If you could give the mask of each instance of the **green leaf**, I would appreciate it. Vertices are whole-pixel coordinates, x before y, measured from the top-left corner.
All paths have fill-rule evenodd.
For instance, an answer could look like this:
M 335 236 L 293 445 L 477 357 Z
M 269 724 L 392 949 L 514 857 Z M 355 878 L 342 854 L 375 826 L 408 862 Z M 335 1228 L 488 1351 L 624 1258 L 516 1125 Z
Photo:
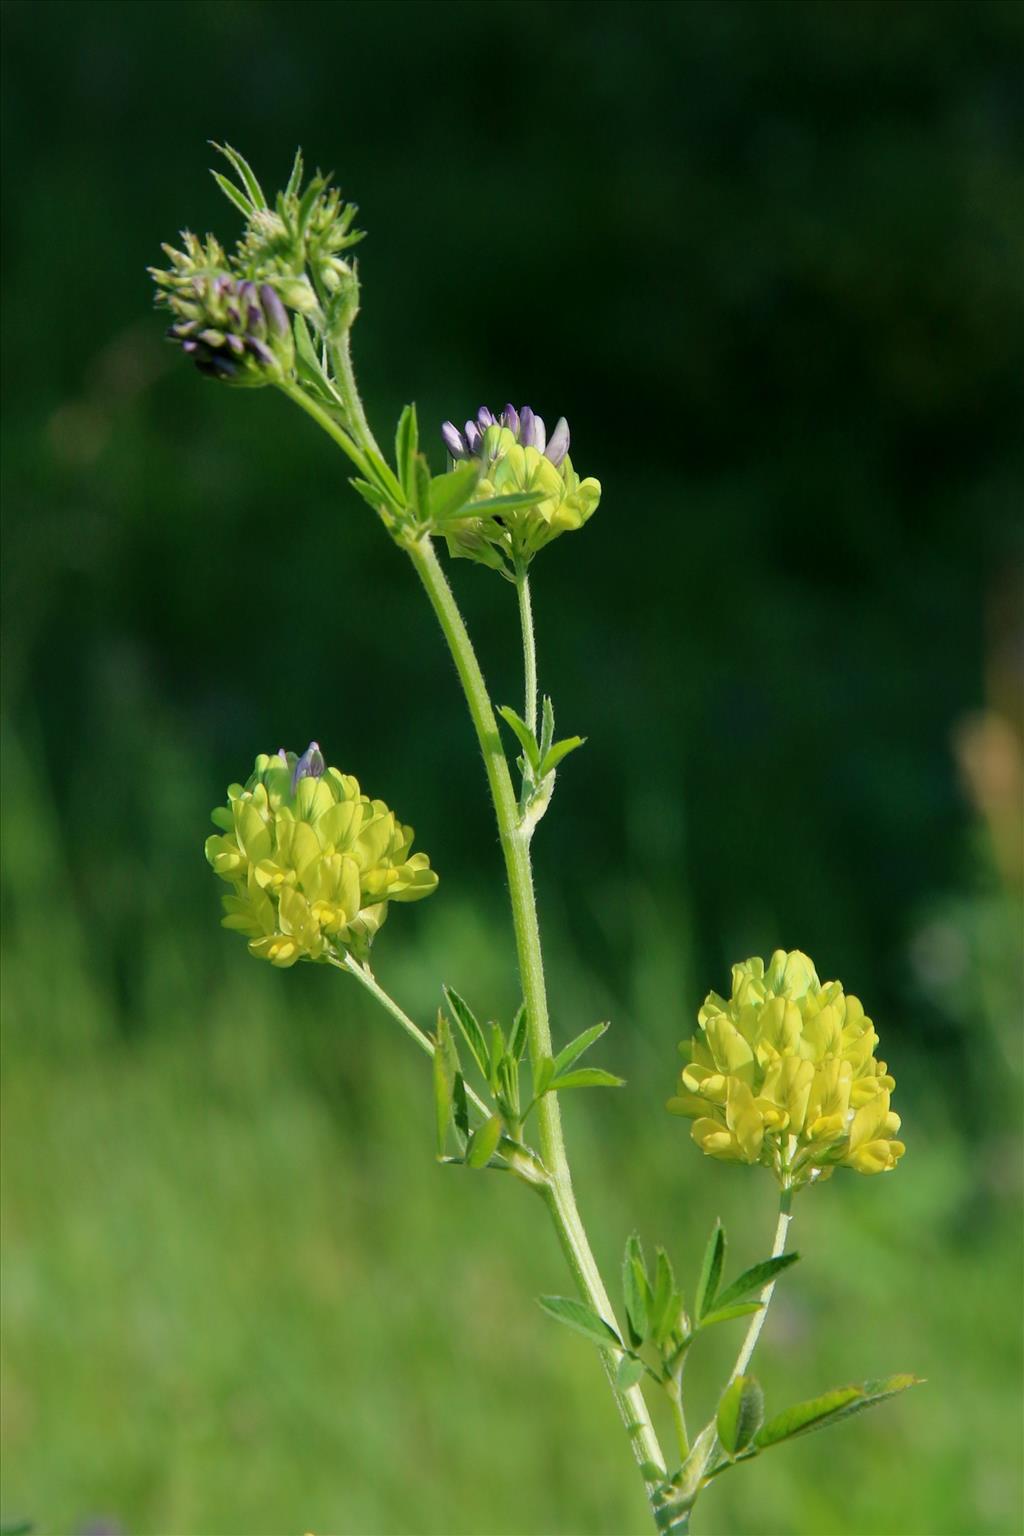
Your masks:
M 622 1342 L 614 1328 L 589 1307 L 575 1299 L 552 1296 L 542 1296 L 538 1298 L 539 1306 L 548 1314 L 602 1347 L 614 1344 L 622 1348 Z
M 716 1308 L 724 1308 L 752 1291 L 763 1289 L 766 1285 L 774 1281 L 780 1273 L 797 1261 L 800 1256 L 796 1253 L 787 1253 L 764 1261 L 746 1270 L 716 1298 Z
M 654 1295 L 650 1307 L 650 1334 L 655 1345 L 661 1350 L 679 1326 L 683 1303 L 683 1297 L 676 1287 L 671 1262 L 666 1251 L 659 1246 L 657 1256 Z
M 511 493 L 483 499 L 473 503 L 473 515 L 486 516 L 502 516 L 510 512 L 529 509 L 547 498 L 548 493 L 544 491 Z
M 712 1422 L 703 1429 L 694 1442 L 689 1455 L 673 1480 L 673 1486 L 679 1491 L 685 1508 L 690 1506 L 699 1490 L 707 1468 L 716 1436 L 716 1425 Z
M 420 522 L 425 523 L 429 521 L 430 491 L 430 472 L 426 457 L 422 454 L 416 454 L 413 460 L 412 493 L 410 500 Z
M 542 758 L 548 753 L 552 745 L 554 734 L 554 713 L 552 700 L 549 695 L 544 695 L 541 714 L 542 718 L 540 744 L 540 750 Z
M 464 1148 L 469 1138 L 469 1125 L 468 1106 L 463 1075 L 461 1071 L 456 1071 L 454 1078 L 452 1094 L 453 1116 L 457 1136 L 461 1136 L 462 1140 L 461 1147 Z
M 562 740 L 554 744 L 544 755 L 539 772 L 542 777 L 555 770 L 565 757 L 585 743 L 586 739 L 577 735 Z
M 469 1006 L 453 988 L 444 985 L 442 989 L 448 1007 L 454 1021 L 458 1026 L 475 1061 L 485 1079 L 489 1080 L 489 1054 L 482 1028 Z
M 598 1068 L 582 1068 L 558 1077 L 553 1077 L 548 1087 L 553 1091 L 559 1091 L 570 1088 L 617 1087 L 625 1085 L 625 1079 Z
M 642 1249 L 638 1235 L 634 1233 L 627 1240 L 623 1259 L 622 1272 L 623 1294 L 630 1342 L 636 1347 L 646 1340 L 650 1326 L 649 1318 L 652 1294 Z
M 763 1304 L 759 1301 L 734 1304 L 724 1308 L 717 1308 L 706 1314 L 700 1321 L 697 1326 L 702 1329 L 742 1317 L 748 1316 L 762 1309 Z
M 374 511 L 379 513 L 382 506 L 388 504 L 388 499 L 377 485 L 373 485 L 358 477 L 354 477 L 349 480 L 350 485 Z
M 429 513 L 435 523 L 440 524 L 454 520 L 462 509 L 468 507 L 480 477 L 479 464 L 469 462 L 457 465 L 454 469 L 431 480 Z
M 555 1075 L 562 1073 L 608 1030 L 609 1025 L 606 1021 L 589 1028 L 580 1034 L 557 1054 L 554 1059 L 554 1067 Z
M 901 1374 L 835 1389 L 816 1398 L 796 1404 L 770 1420 L 755 1437 L 753 1444 L 762 1451 L 789 1438 L 824 1427 L 886 1400 L 918 1383 L 921 1379 L 911 1374 Z
M 398 476 L 407 502 L 414 503 L 416 498 L 415 485 L 415 463 L 419 440 L 418 422 L 415 404 L 409 404 L 403 409 L 397 426 L 395 444 L 395 459 Z
M 433 1078 L 436 1116 L 437 1156 L 443 1158 L 446 1148 L 448 1127 L 452 1111 L 452 1093 L 457 1066 L 450 1026 L 442 1011 L 438 1009 L 437 1026 L 433 1059 Z
M 509 1048 L 510 1053 L 517 1063 L 521 1062 L 525 1053 L 528 1039 L 527 1014 L 525 1004 L 521 1004 L 514 1018 L 510 1037 Z
M 533 1073 L 533 1093 L 534 1099 L 539 1099 L 548 1090 L 553 1076 L 554 1066 L 553 1059 L 549 1056 L 543 1056 L 534 1064 Z
M 301 185 L 304 167 L 301 148 L 297 148 L 293 164 L 285 190 L 284 194 L 286 198 L 297 196 Z
M 256 209 L 267 210 L 268 204 L 259 182 L 247 161 L 228 144 L 221 145 L 211 141 L 213 147 L 227 159 L 239 177 L 249 198 Z
M 644 1374 L 646 1369 L 644 1362 L 634 1356 L 624 1355 L 620 1360 L 616 1372 L 616 1381 L 620 1390 L 626 1391 L 637 1384 Z
M 720 1401 L 717 1416 L 717 1433 L 723 1447 L 731 1457 L 744 1450 L 751 1442 L 762 1424 L 764 1416 L 764 1403 L 762 1387 L 754 1376 L 738 1376 L 726 1389 Z
M 534 734 L 516 711 L 509 706 L 499 706 L 497 712 L 515 734 L 532 769 L 536 773 L 539 767 L 540 759 L 539 749 Z
M 496 1089 L 499 1079 L 499 1072 L 505 1053 L 505 1046 L 503 1034 L 500 1025 L 495 1021 L 491 1021 L 489 1026 L 490 1030 L 490 1040 L 487 1079 L 491 1087 Z
M 239 210 L 247 221 L 254 216 L 256 209 L 247 197 L 226 177 L 214 169 L 211 174 L 222 192 Z
M 717 1220 L 706 1247 L 694 1302 L 696 1319 L 700 1322 L 712 1306 L 715 1300 L 724 1262 L 726 1243 L 725 1234 L 720 1220 Z
M 494 1114 L 474 1133 L 469 1142 L 466 1154 L 466 1162 L 470 1168 L 482 1168 L 489 1162 L 496 1150 L 502 1134 L 502 1120 L 500 1114 Z
M 366 449 L 365 454 L 367 470 L 382 488 L 391 502 L 399 509 L 403 508 L 405 503 L 403 487 L 390 467 L 381 455 L 373 449 Z

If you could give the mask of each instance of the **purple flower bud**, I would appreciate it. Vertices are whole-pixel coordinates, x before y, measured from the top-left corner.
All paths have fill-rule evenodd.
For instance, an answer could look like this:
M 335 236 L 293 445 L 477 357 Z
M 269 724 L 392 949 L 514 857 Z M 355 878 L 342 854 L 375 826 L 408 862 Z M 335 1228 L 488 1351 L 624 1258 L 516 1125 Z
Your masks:
M 200 344 L 192 339 L 186 339 L 181 342 L 182 350 L 187 354 L 191 355 L 199 350 Z
M 272 366 L 275 360 L 274 355 L 268 346 L 260 340 L 250 336 L 245 341 L 245 348 L 261 363 L 265 366 Z
M 295 794 L 299 781 L 307 777 L 319 778 L 325 772 L 325 762 L 317 741 L 312 741 L 296 763 L 291 780 L 291 792 Z
M 237 365 L 225 358 L 216 355 L 196 359 L 196 368 L 206 376 L 225 379 L 236 377 L 238 370 Z
M 249 304 L 246 309 L 246 329 L 248 333 L 263 336 L 266 332 L 266 328 L 263 313 L 255 304 Z
M 538 452 L 542 454 L 545 452 L 546 440 L 546 429 L 544 421 L 539 415 L 534 415 L 533 429 L 534 445 Z
M 246 306 L 258 304 L 258 291 L 255 283 L 250 280 L 246 280 L 238 285 L 237 292 L 239 300 Z
M 482 439 L 482 435 L 476 423 L 470 420 L 466 422 L 464 435 L 469 453 L 473 457 L 478 454 Z
M 285 337 L 289 331 L 289 324 L 287 312 L 279 296 L 272 286 L 265 283 L 260 286 L 259 293 L 262 306 L 270 330 L 279 337 Z
M 488 407 L 484 406 L 478 409 L 477 419 L 481 432 L 485 431 L 488 427 L 495 424 L 495 417 Z
M 522 406 L 519 417 L 519 442 L 523 447 L 535 446 L 535 418 L 533 410 L 528 406 Z
M 199 332 L 199 339 L 212 349 L 216 349 L 222 347 L 225 341 L 225 333 L 214 328 L 209 327 Z
M 510 402 L 502 412 L 500 418 L 500 424 L 504 427 L 511 431 L 514 436 L 518 437 L 520 423 L 519 414 Z
M 565 418 L 559 417 L 546 448 L 545 455 L 556 468 L 560 466 L 568 452 L 570 441 L 569 427 Z
M 455 459 L 464 459 L 467 455 L 466 444 L 462 436 L 451 421 L 447 421 L 442 424 L 441 435 L 450 455 Z
M 229 276 L 222 274 L 214 279 L 211 286 L 211 290 L 213 297 L 220 298 L 232 290 L 233 286 L 232 280 Z
M 225 338 L 225 343 L 231 352 L 236 356 L 241 356 L 245 349 L 245 344 L 240 336 L 232 334 L 227 334 Z
M 227 313 L 229 321 L 236 331 L 242 329 L 242 324 L 241 313 L 238 305 L 232 301 L 227 306 Z

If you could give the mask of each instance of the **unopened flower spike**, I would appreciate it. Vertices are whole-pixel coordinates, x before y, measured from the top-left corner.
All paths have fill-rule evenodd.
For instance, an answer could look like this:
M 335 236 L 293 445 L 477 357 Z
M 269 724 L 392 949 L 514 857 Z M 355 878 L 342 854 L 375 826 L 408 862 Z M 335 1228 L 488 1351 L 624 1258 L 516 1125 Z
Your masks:
M 318 744 L 313 741 L 301 756 L 284 750 L 259 756 L 247 784 L 229 786 L 227 805 L 214 810 L 212 819 L 220 831 L 206 840 L 206 856 L 213 869 L 231 887 L 224 899 L 224 926 L 244 934 L 252 954 L 285 968 L 302 959 L 325 961 L 350 953 L 364 960 L 392 901 L 415 901 L 434 892 L 438 882 L 425 853 L 412 854 L 413 828 L 401 824 L 385 803 L 363 794 L 356 779 L 326 765 Z
M 452 530 L 446 531 L 449 553 L 506 571 L 528 564 L 538 550 L 562 533 L 580 528 L 596 510 L 602 490 L 595 478 L 580 480 L 569 457 L 570 433 L 565 417 L 559 418 L 549 438 L 543 419 L 528 406 L 517 409 L 509 403 L 498 416 L 484 405 L 460 430 L 452 421 L 444 422 L 440 433 L 452 460 L 477 462 L 482 473 L 473 500 Z M 497 498 L 522 497 L 519 505 Z
M 901 1120 L 889 1107 L 895 1081 L 875 1052 L 880 1040 L 858 997 L 845 994 L 840 981 L 820 982 L 812 961 L 801 952 L 776 950 L 767 966 L 757 956 L 733 967 L 732 992 L 728 1001 L 712 991 L 698 1013 L 701 1032 L 684 1047 L 691 1057 L 668 1109 L 693 1120 L 692 1137 L 708 1156 L 771 1167 L 784 1187 L 795 1188 L 829 1176 L 838 1165 L 869 1175 L 893 1169 L 906 1148 L 896 1137 Z

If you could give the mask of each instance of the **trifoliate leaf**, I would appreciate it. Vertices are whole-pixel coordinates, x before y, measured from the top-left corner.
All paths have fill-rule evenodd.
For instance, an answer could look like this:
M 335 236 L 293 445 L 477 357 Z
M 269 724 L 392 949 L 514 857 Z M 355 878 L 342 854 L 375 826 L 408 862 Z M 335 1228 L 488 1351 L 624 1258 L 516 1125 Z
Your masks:
M 717 1433 L 723 1447 L 731 1457 L 745 1449 L 750 1443 L 761 1426 L 764 1415 L 763 1390 L 754 1376 L 738 1376 L 726 1389 L 720 1401 L 717 1416 Z
M 762 1451 L 789 1438 L 826 1426 L 884 1401 L 918 1383 L 921 1379 L 913 1375 L 902 1374 L 835 1389 L 816 1398 L 796 1404 L 767 1422 L 755 1437 L 754 1445 Z
M 554 1070 L 556 1076 L 564 1072 L 581 1055 L 606 1032 L 609 1027 L 607 1021 L 591 1027 L 584 1031 L 560 1051 L 554 1059 Z
M 614 1344 L 622 1348 L 622 1342 L 614 1328 L 589 1307 L 575 1299 L 552 1296 L 542 1296 L 538 1298 L 539 1304 L 548 1314 L 602 1347 Z
M 502 1120 L 500 1114 L 494 1114 L 471 1136 L 466 1153 L 466 1162 L 470 1168 L 483 1168 L 490 1160 L 498 1146 L 502 1131 Z
M 723 1267 L 726 1244 L 725 1234 L 720 1220 L 716 1220 L 715 1226 L 709 1239 L 704 1256 L 694 1302 L 696 1319 L 699 1323 L 715 1301 Z
M 753 1291 L 762 1289 L 769 1283 L 774 1281 L 781 1272 L 796 1262 L 799 1257 L 798 1253 L 787 1253 L 764 1261 L 746 1270 L 722 1292 L 716 1297 L 716 1310 L 726 1307 Z

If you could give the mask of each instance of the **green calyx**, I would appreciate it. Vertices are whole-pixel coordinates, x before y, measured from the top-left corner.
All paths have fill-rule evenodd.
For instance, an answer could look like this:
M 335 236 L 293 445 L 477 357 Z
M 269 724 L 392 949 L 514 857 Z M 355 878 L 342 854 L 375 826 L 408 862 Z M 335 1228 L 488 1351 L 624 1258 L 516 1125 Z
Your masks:
M 473 498 L 455 526 L 445 530 L 449 552 L 456 557 L 469 558 L 508 574 L 518 566 L 526 566 L 537 552 L 561 534 L 581 528 L 597 509 L 601 493 L 600 481 L 590 477 L 581 480 L 567 454 L 558 466 L 535 447 L 520 444 L 511 430 L 495 424 L 484 432 L 480 456 L 482 472 Z M 526 504 L 514 505 L 503 498 L 523 499 Z
M 206 839 L 206 860 L 231 889 L 224 899 L 224 926 L 246 936 L 251 953 L 282 968 L 302 959 L 327 961 L 348 952 L 363 960 L 393 901 L 415 901 L 431 894 L 439 883 L 424 853 L 411 854 L 413 829 L 400 823 L 385 803 L 363 794 L 356 779 L 318 762 L 303 771 L 312 754 L 281 753 L 257 756 L 254 771 L 245 786 L 230 785 L 227 804 L 211 813 L 220 832 Z
M 701 1032 L 684 1047 L 692 1057 L 667 1108 L 694 1121 L 692 1137 L 708 1156 L 771 1167 L 784 1187 L 795 1188 L 829 1176 L 837 1165 L 869 1175 L 893 1169 L 906 1148 L 896 1137 L 901 1120 L 889 1107 L 895 1081 L 875 1055 L 879 1038 L 858 997 L 846 995 L 839 981 L 820 982 L 812 962 L 802 952 L 777 950 L 768 965 L 756 957 L 734 966 L 731 998 L 709 993 L 698 1015 Z

